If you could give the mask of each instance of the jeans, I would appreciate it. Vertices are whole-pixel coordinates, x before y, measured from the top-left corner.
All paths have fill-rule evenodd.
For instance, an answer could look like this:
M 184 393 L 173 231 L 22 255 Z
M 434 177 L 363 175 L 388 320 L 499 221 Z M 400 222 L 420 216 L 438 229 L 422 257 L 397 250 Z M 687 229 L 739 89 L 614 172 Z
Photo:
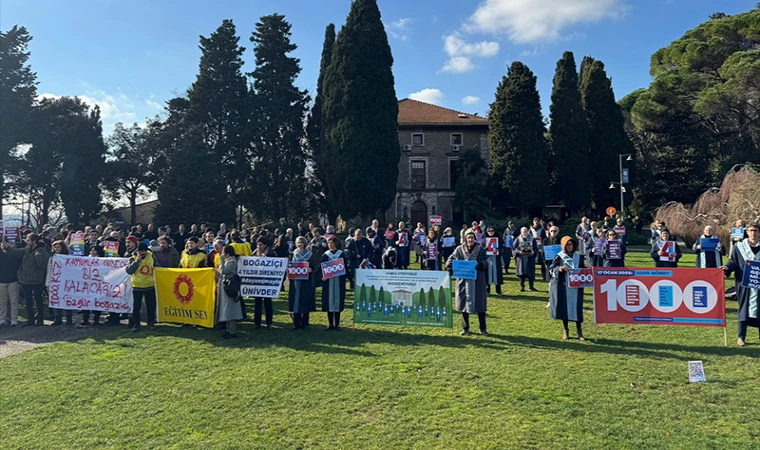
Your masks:
M 133 326 L 139 327 L 140 325 L 141 310 L 143 297 L 145 298 L 147 318 L 149 326 L 155 324 L 156 306 L 156 292 L 154 287 L 147 290 L 141 290 L 133 289 L 133 297 L 134 301 L 133 308 Z
M 38 284 L 36 285 L 22 285 L 24 295 L 26 302 L 26 306 L 28 317 L 28 321 L 34 322 L 36 317 L 37 323 L 44 324 L 43 305 L 43 292 L 45 287 L 44 284 Z M 36 304 L 36 316 L 34 308 Z
M 265 310 L 265 318 L 267 327 L 272 325 L 273 319 L 273 306 L 272 299 L 268 298 L 255 298 L 255 303 L 254 322 L 256 326 L 260 326 L 261 324 L 262 302 Z
M 17 281 L 10 283 L 0 283 L 0 324 L 7 323 L 16 324 L 18 319 L 18 302 L 20 289 L 20 285 Z

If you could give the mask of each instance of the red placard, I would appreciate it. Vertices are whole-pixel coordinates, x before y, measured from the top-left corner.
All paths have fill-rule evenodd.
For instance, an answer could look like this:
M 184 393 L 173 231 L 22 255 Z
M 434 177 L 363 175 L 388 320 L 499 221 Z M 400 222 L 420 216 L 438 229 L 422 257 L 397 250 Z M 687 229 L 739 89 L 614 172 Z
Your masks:
M 594 268 L 594 308 L 596 323 L 643 324 L 705 326 L 725 327 L 725 313 L 724 276 L 722 269 L 698 269 L 688 268 L 660 269 Z
M 386 231 L 384 235 L 386 240 L 391 240 L 394 238 L 395 232 L 393 231 Z
M 338 258 L 331 261 L 321 263 L 321 267 L 323 276 L 323 280 L 328 280 L 335 277 L 342 276 L 346 274 L 344 261 L 343 258 Z
M 442 223 L 442 216 L 436 215 L 431 215 L 429 219 L 430 219 L 430 224 L 434 226 L 440 226 Z
M 487 255 L 499 255 L 498 241 L 498 237 L 487 237 L 486 239 L 485 237 L 486 245 L 486 249 Z
M 593 272 L 593 268 L 581 268 L 579 269 L 572 269 L 569 274 L 569 288 L 592 288 L 594 279 Z
M 4 232 L 4 236 L 6 240 L 9 244 L 14 244 L 19 242 L 19 228 L 15 227 L 11 227 L 9 228 L 5 228 Z
M 288 264 L 287 276 L 289 280 L 308 280 L 309 274 L 308 275 L 309 264 L 306 260 L 302 262 L 292 262 Z
M 404 232 L 400 232 L 402 233 L 399 233 L 398 246 L 401 247 L 408 247 L 409 245 L 409 238 L 408 233 Z

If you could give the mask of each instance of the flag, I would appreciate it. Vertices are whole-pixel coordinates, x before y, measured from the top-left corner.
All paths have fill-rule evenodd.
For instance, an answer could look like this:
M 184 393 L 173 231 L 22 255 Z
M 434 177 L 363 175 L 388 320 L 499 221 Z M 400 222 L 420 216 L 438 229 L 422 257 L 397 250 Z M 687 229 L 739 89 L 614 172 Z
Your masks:
M 214 269 L 209 268 L 191 269 L 156 268 L 155 273 L 157 299 L 158 307 L 158 318 L 160 322 L 170 322 L 197 325 L 209 328 L 214 327 L 216 286 Z

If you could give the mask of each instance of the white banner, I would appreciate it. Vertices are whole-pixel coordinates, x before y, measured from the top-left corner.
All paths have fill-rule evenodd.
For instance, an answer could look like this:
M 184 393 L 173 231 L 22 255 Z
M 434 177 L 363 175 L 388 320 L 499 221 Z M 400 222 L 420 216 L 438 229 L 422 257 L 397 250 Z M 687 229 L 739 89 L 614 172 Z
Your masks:
M 238 262 L 238 274 L 241 280 L 241 295 L 245 298 L 277 298 L 280 294 L 283 280 L 287 271 L 288 262 L 287 258 L 268 257 L 252 257 L 240 256 Z
M 131 313 L 133 305 L 131 281 L 131 276 L 125 272 L 131 260 L 127 258 L 98 258 L 63 255 L 55 254 L 53 260 L 49 291 L 49 307 L 54 308 L 72 310 L 93 310 L 120 313 Z

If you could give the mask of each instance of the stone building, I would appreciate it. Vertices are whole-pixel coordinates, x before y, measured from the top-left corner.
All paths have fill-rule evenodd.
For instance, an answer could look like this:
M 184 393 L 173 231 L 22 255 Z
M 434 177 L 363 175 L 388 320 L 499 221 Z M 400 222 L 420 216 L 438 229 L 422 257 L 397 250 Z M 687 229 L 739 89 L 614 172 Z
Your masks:
M 489 157 L 488 140 L 488 119 L 469 114 L 410 99 L 399 100 L 399 142 L 402 150 L 400 160 L 396 199 L 386 214 L 387 220 L 403 219 L 408 220 L 410 228 L 416 226 L 417 222 L 427 223 L 430 215 L 442 215 L 443 227 L 462 223 L 462 214 L 454 211 L 454 190 L 458 176 L 458 158 L 463 151 L 474 148 L 480 151 L 482 157 L 488 162 Z

